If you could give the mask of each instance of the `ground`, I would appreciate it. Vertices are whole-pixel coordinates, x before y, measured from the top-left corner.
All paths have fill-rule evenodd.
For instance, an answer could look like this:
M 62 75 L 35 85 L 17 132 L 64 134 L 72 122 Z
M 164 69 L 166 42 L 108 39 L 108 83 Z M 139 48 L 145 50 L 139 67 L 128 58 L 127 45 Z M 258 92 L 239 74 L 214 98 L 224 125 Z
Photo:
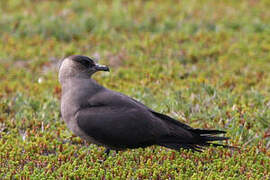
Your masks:
M 0 179 L 84 179 L 190 179 L 270 179 L 270 25 L 270 2 L 265 0 L 213 1 L 209 0 L 197 1 L 193 0 L 173 1 L 100 1 L 30 0 L 24 1 L 10 0 L 0 2 L 0 64 Z M 210 147 L 201 153 L 180 150 L 179 152 L 155 146 L 144 149 L 127 150 L 117 153 L 113 152 L 105 161 L 104 148 L 87 144 L 71 133 L 61 119 L 59 103 L 61 90 L 57 77 L 58 60 L 72 54 L 80 54 L 90 56 L 102 63 L 110 66 L 111 73 L 100 72 L 93 76 L 97 81 L 108 88 L 124 93 L 135 98 L 155 110 L 169 115 L 194 127 L 225 130 L 230 138 L 225 144 L 239 147 L 239 150 L 234 150 Z

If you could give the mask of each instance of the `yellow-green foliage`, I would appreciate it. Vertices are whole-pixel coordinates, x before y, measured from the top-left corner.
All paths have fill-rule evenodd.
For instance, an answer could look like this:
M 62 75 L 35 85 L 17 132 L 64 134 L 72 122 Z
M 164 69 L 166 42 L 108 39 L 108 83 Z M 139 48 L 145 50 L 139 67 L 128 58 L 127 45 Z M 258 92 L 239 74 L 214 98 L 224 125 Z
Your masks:
M 268 0 L 213 1 L 209 0 L 158 1 L 118 1 L 91 1 L 85 0 L 75 1 L 2 0 L 0 4 L 0 123 L 0 179 L 84 179 L 231 179 L 270 179 L 270 33 L 270 4 Z M 210 147 L 202 153 L 194 153 L 182 150 L 178 152 L 159 147 L 151 147 L 144 149 L 128 150 L 117 154 L 113 152 L 105 161 L 104 148 L 87 144 L 77 137 L 73 137 L 60 117 L 59 109 L 60 87 L 57 78 L 57 60 L 72 54 L 81 54 L 93 57 L 100 57 L 100 62 L 111 66 L 111 73 L 97 73 L 94 78 L 100 83 L 109 88 L 132 96 L 157 111 L 168 114 L 196 128 L 209 128 L 226 130 L 231 138 L 227 143 L 233 146 L 238 146 L 240 150 L 232 150 Z

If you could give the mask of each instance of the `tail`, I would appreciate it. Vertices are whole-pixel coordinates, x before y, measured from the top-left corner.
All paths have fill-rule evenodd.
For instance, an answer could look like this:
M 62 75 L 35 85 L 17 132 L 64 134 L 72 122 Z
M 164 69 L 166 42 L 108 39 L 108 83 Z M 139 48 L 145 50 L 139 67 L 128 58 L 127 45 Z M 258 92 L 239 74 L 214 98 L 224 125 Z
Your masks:
M 219 134 L 223 134 L 227 133 L 225 131 L 215 130 L 192 129 L 187 129 L 183 130 L 188 132 L 183 133 L 183 132 L 184 131 L 179 129 L 179 135 L 177 132 L 172 135 L 167 136 L 162 138 L 158 145 L 160 145 L 171 149 L 178 150 L 182 148 L 185 149 L 189 149 L 195 151 L 202 152 L 205 146 L 206 147 L 212 146 L 216 147 L 233 148 L 235 148 L 227 145 L 215 143 L 212 142 L 215 141 L 222 141 L 230 139 L 231 138 L 220 136 L 215 136 Z
M 189 149 L 195 151 L 201 152 L 204 147 L 209 147 L 209 146 L 229 148 L 236 148 L 231 146 L 221 144 L 213 143 L 213 141 L 222 141 L 230 139 L 229 137 L 219 136 L 216 135 L 227 133 L 225 131 L 215 130 L 213 130 L 195 129 L 187 125 L 164 114 L 159 113 L 152 111 L 151 111 L 154 115 L 162 120 L 170 127 L 171 131 L 168 135 L 162 137 L 158 140 L 157 144 L 171 149 L 179 150 L 180 148 Z

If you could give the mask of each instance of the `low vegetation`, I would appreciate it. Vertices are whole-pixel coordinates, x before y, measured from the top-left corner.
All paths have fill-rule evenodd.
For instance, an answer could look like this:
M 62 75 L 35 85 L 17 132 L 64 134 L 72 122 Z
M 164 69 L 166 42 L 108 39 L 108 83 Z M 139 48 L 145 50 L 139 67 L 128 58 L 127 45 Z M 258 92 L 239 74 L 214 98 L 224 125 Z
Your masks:
M 268 0 L 212 1 L 208 0 L 202 1 L 118 1 L 64 1 L 10 0 L 0 2 L 0 116 L 0 179 L 144 179 L 270 179 L 270 36 L 270 4 Z M 155 146 L 144 149 L 129 150 L 118 153 L 114 152 L 106 159 L 103 148 L 88 144 L 72 134 L 61 119 L 59 103 L 61 90 L 57 78 L 57 60 L 72 54 L 83 54 L 94 58 L 111 67 L 111 73 L 97 73 L 94 77 L 98 82 L 111 89 L 130 95 L 155 110 L 169 115 L 194 127 L 225 130 L 231 138 L 226 144 L 239 147 L 238 150 L 209 147 L 203 153 L 191 152 L 182 150 L 178 152 Z

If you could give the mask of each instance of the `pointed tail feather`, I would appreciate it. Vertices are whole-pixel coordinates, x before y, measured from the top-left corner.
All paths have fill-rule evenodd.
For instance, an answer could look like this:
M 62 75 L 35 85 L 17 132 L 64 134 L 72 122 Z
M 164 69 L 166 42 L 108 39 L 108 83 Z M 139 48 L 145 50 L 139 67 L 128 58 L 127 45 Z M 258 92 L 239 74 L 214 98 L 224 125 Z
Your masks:
M 226 132 L 225 131 L 217 130 L 212 130 L 198 129 L 192 129 L 191 131 L 195 133 L 204 134 L 225 134 Z
M 159 145 L 172 149 L 178 150 L 181 148 L 185 149 L 189 149 L 193 151 L 202 152 L 205 146 L 206 147 L 212 146 L 216 147 L 233 148 L 235 148 L 234 147 L 226 145 L 214 143 L 211 142 L 214 141 L 222 141 L 230 139 L 229 137 L 217 136 L 215 135 L 219 134 L 223 134 L 227 133 L 225 131 L 215 130 L 192 129 L 184 129 L 192 134 L 192 137 L 186 137 L 178 136 L 177 134 L 168 136 L 164 138 L 160 141 Z
M 231 139 L 228 137 L 222 137 L 214 136 L 206 135 L 208 136 L 202 135 L 201 138 L 201 140 L 206 142 L 211 141 L 221 141 Z
M 222 141 L 230 139 L 230 138 L 222 136 L 217 136 L 217 135 L 226 133 L 225 131 L 217 130 L 215 130 L 195 129 L 187 125 L 164 114 L 159 113 L 152 111 L 151 111 L 155 116 L 163 120 L 167 125 L 170 129 L 171 132 L 165 136 L 161 137 L 160 138 L 157 142 L 157 144 L 158 144 L 165 147 L 173 149 L 178 150 L 181 148 L 188 149 L 201 152 L 201 150 L 205 147 L 211 146 L 212 145 L 215 147 L 234 148 L 234 147 L 229 146 L 221 144 L 211 143 L 214 141 Z

